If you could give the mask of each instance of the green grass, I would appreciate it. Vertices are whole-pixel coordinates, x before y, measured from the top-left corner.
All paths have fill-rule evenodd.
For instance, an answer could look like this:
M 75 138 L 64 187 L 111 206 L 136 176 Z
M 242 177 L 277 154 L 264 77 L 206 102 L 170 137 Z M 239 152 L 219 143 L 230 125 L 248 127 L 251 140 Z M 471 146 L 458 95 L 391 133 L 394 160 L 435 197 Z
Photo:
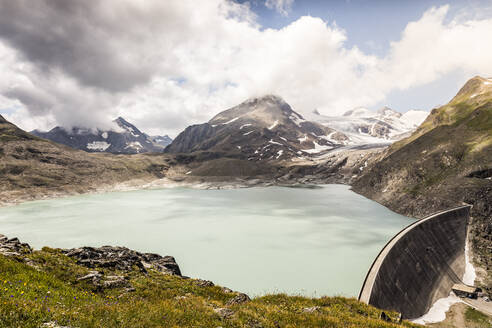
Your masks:
M 465 313 L 465 318 L 467 322 L 471 322 L 479 325 L 485 327 L 491 327 L 492 323 L 492 322 L 489 317 L 482 313 L 470 307 L 468 307 Z
M 310 298 L 280 294 L 263 296 L 246 303 L 228 306 L 225 304 L 237 294 L 228 293 L 218 286 L 201 287 L 197 285 L 195 280 L 166 275 L 152 271 L 145 275 L 136 270 L 129 273 L 113 272 L 100 268 L 106 275 L 117 274 L 126 274 L 131 285 L 135 288 L 135 292 L 127 292 L 122 288 L 100 290 L 90 283 L 77 281 L 77 278 L 88 273 L 88 269 L 78 265 L 59 251 L 47 248 L 28 255 L 23 259 L 7 258 L 0 254 L 0 327 L 40 327 L 45 321 L 73 327 L 256 327 L 385 327 L 417 326 L 407 322 L 400 325 L 379 320 L 380 310 L 361 303 L 354 299 L 336 297 Z M 231 317 L 226 319 L 219 316 L 213 309 L 229 307 L 235 314 Z M 307 313 L 304 308 L 319 307 L 315 312 Z M 396 317 L 395 313 L 388 312 L 390 316 Z

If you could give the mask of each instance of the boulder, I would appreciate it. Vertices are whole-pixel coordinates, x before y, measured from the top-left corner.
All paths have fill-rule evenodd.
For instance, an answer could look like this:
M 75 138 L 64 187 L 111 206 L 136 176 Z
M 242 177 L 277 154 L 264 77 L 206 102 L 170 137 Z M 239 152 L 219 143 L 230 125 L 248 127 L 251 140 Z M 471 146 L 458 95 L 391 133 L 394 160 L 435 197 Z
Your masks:
M 243 293 L 240 293 L 234 297 L 230 300 L 228 301 L 226 305 L 229 306 L 233 305 L 240 304 L 247 302 L 251 300 L 248 295 L 247 295 Z
M 78 264 L 91 268 L 101 267 L 128 272 L 137 268 L 143 272 L 147 272 L 147 268 L 153 268 L 158 271 L 163 273 L 181 276 L 181 272 L 179 267 L 174 258 L 170 256 L 161 256 L 157 254 L 149 253 L 142 253 L 123 247 L 103 246 L 98 248 L 92 247 L 85 247 L 62 250 L 68 256 L 77 259 Z
M 222 319 L 226 319 L 231 317 L 233 316 L 235 312 L 233 310 L 226 308 L 216 308 L 218 309 L 214 309 L 214 312 L 218 314 Z
M 4 255 L 5 256 L 19 256 L 27 254 L 32 253 L 32 248 L 26 243 L 21 243 L 18 238 L 13 238 L 9 239 L 5 236 L 0 234 L 0 254 Z

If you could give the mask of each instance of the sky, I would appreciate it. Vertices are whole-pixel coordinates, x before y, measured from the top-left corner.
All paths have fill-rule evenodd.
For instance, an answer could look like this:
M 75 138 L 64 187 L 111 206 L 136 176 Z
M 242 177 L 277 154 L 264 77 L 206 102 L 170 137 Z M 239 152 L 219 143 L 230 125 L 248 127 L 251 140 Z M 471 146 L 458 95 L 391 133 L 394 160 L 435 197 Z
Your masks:
M 339 115 L 352 108 L 362 106 L 374 110 L 386 105 L 401 112 L 416 109 L 428 110 L 448 102 L 468 79 L 476 75 L 492 77 L 492 2 L 480 0 L 445 1 L 437 0 L 303 0 L 165 0 L 109 0 L 101 2 L 53 0 L 0 0 L 0 114 L 26 130 L 38 129 L 46 130 L 58 125 L 69 128 L 74 126 L 105 129 L 112 127 L 111 119 L 122 116 L 150 135 L 168 134 L 174 137 L 188 125 L 206 122 L 214 115 L 249 98 L 270 94 L 280 95 L 300 114 L 316 110 L 326 115 Z

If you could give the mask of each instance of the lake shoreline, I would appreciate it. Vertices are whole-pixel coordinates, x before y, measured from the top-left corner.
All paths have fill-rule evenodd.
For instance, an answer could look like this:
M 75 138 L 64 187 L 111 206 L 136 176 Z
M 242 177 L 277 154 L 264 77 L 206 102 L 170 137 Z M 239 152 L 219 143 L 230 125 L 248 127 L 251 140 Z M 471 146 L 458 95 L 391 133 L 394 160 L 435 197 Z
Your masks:
M 329 183 L 321 180 L 317 180 L 306 182 L 301 182 L 297 180 L 284 180 L 280 181 L 274 178 L 268 179 L 253 177 L 246 177 L 242 178 L 238 177 L 182 177 L 174 179 L 165 177 L 160 179 L 135 179 L 104 186 L 90 186 L 85 190 L 80 192 L 73 190 L 69 191 L 51 190 L 45 188 L 39 189 L 21 191 L 17 190 L 0 192 L 0 208 L 5 207 L 18 205 L 29 201 L 50 200 L 81 195 L 89 195 L 125 191 L 147 190 L 169 188 L 186 188 L 210 190 L 277 186 L 280 187 L 295 187 L 310 188 L 310 186 L 317 186 Z M 351 186 L 347 183 L 340 182 L 328 184 L 338 184 Z

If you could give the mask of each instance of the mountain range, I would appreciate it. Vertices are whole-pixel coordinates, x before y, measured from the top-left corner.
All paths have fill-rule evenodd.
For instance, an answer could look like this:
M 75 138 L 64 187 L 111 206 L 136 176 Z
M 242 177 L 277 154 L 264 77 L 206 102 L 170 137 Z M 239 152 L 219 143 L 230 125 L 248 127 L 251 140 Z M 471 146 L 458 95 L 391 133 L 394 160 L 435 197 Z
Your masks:
M 118 154 L 133 154 L 151 152 L 184 153 L 199 151 L 216 152 L 250 160 L 280 160 L 294 158 L 302 159 L 319 156 L 341 147 L 373 144 L 381 146 L 389 144 L 408 135 L 424 120 L 428 113 L 423 111 L 412 111 L 402 114 L 386 107 L 376 112 L 361 107 L 348 111 L 341 116 L 324 116 L 315 111 L 304 116 L 295 111 L 280 96 L 269 95 L 250 99 L 234 107 L 219 113 L 206 123 L 190 126 L 180 133 L 174 142 L 169 136 L 151 136 L 143 132 L 120 116 L 112 122 L 115 127 L 105 130 L 74 127 L 69 129 L 58 126 L 47 132 L 36 130 L 30 132 L 35 135 L 73 148 L 91 152 L 106 152 Z
M 296 112 L 280 97 L 272 95 L 268 95 L 263 97 L 250 99 L 236 106 L 218 114 L 206 123 L 190 126 L 177 136 L 165 150 L 169 153 L 186 153 L 198 151 L 209 151 L 232 154 L 250 160 L 278 160 L 316 153 L 341 146 L 346 138 L 343 134 L 317 123 L 305 120 L 301 115 Z
M 173 140 L 168 136 L 150 136 L 143 132 L 120 116 L 112 122 L 115 128 L 108 130 L 91 129 L 76 127 L 71 129 L 67 129 L 58 126 L 47 132 L 42 132 L 38 130 L 31 131 L 31 133 L 37 136 L 78 149 L 90 152 L 108 152 L 118 154 L 133 154 L 149 152 L 161 152 Z
M 372 112 L 366 109 L 360 108 L 347 112 L 343 116 L 335 117 L 323 116 L 316 112 L 306 117 L 293 110 L 282 98 L 274 95 L 269 95 L 261 97 L 249 99 L 239 105 L 226 110 L 218 114 L 206 123 L 191 126 L 185 129 L 164 151 L 170 153 L 187 153 L 201 151 L 224 153 L 256 161 L 265 160 L 279 160 L 295 158 L 307 158 L 319 156 L 342 147 L 351 146 L 359 146 L 363 144 L 388 144 L 410 134 L 425 117 L 429 113 L 421 111 L 414 111 L 404 115 L 386 107 L 377 112 Z
M 359 107 L 346 112 L 341 116 L 330 116 L 322 115 L 316 110 L 304 116 L 311 120 L 317 122 L 342 133 L 346 136 L 349 144 L 356 144 L 379 143 L 389 144 L 408 136 L 423 122 L 429 113 L 425 111 L 417 110 L 410 110 L 403 114 L 388 107 L 384 107 L 375 112 L 363 107 Z
M 485 269 L 482 285 L 492 294 L 492 180 L 492 79 L 474 77 L 465 84 L 448 104 L 434 109 L 416 129 L 417 124 L 426 115 L 417 111 L 401 114 L 386 107 L 374 113 L 363 108 L 354 109 L 335 119 L 315 113 L 304 115 L 297 113 L 280 97 L 271 95 L 250 99 L 215 116 L 208 122 L 188 127 L 165 148 L 165 153 L 141 154 L 129 156 L 108 154 L 112 145 L 120 154 L 132 141 L 155 148 L 159 137 L 150 137 L 122 119 L 116 119 L 119 131 L 65 131 L 57 128 L 55 135 L 64 136 L 63 143 L 74 142 L 73 146 L 96 152 L 91 154 L 35 136 L 18 128 L 0 116 L 0 201 L 8 202 L 92 191 L 102 187 L 111 188 L 118 184 L 136 179 L 147 182 L 162 178 L 193 183 L 217 183 L 224 180 L 228 186 L 243 185 L 295 185 L 301 183 L 349 183 L 354 191 L 378 202 L 399 213 L 419 218 L 439 210 L 455 207 L 464 203 L 473 205 L 471 212 L 470 238 L 475 262 Z M 113 132 L 122 134 L 113 138 Z

